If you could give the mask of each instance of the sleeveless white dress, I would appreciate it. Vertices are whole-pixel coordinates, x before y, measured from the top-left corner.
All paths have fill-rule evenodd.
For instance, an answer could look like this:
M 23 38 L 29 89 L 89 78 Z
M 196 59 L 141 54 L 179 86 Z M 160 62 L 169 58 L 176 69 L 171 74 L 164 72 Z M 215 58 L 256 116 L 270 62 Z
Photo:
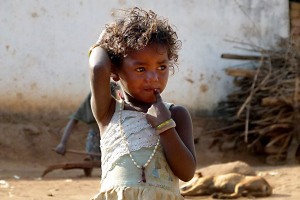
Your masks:
M 100 192 L 92 199 L 95 200 L 156 200 L 183 200 L 179 190 L 179 179 L 174 175 L 169 166 L 164 155 L 161 145 L 159 144 L 156 152 L 150 163 L 145 169 L 145 174 L 146 182 L 142 182 L 142 170 L 136 167 L 131 159 L 125 142 L 120 130 L 119 121 L 119 116 L 120 108 L 123 104 L 117 101 L 116 106 L 116 110 L 106 131 L 101 137 L 100 145 L 102 154 L 101 160 L 102 166 L 102 172 Z M 155 131 L 147 121 L 145 117 L 145 113 L 135 111 L 125 110 L 122 107 L 122 125 L 126 139 L 128 143 L 128 147 L 135 161 L 141 166 L 145 164 L 151 155 L 159 137 L 155 132 Z M 166 103 L 169 107 L 171 105 Z

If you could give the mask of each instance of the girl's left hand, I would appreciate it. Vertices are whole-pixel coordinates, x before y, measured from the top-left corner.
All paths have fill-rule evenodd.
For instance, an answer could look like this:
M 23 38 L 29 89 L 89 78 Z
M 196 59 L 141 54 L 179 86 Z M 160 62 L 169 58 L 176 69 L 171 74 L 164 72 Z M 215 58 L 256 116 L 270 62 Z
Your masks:
M 147 113 L 146 116 L 147 121 L 151 124 L 151 126 L 155 128 L 160 124 L 170 119 L 171 118 L 171 114 L 170 110 L 166 107 L 162 100 L 162 99 L 158 90 L 154 90 L 154 93 L 156 97 L 156 102 L 149 108 Z

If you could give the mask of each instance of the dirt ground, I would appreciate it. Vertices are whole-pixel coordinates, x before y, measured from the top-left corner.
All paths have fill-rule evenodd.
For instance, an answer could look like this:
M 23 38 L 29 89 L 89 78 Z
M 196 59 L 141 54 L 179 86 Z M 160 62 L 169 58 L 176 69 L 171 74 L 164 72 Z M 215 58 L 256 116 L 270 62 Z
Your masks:
M 84 159 L 83 155 L 68 154 L 62 157 L 51 150 L 57 145 L 61 136 L 64 127 L 67 122 L 66 118 L 59 117 L 50 119 L 43 117 L 32 118 L 28 119 L 20 116 L 0 116 L 0 199 L 3 200 L 11 199 L 16 200 L 60 200 L 64 199 L 71 200 L 87 200 L 99 191 L 100 169 L 98 168 L 94 169 L 91 177 L 85 177 L 82 169 L 66 170 L 56 170 L 41 178 L 41 175 L 47 166 L 51 164 L 67 162 L 80 161 Z M 206 121 L 202 119 L 193 119 L 195 133 L 200 135 L 199 141 L 196 145 L 198 164 L 198 168 L 205 171 L 205 167 L 218 163 L 223 163 L 231 161 L 240 160 L 247 162 L 254 168 L 259 175 L 264 176 L 273 187 L 273 196 L 260 199 L 289 200 L 298 200 L 300 197 L 300 165 L 288 165 L 274 166 L 266 165 L 263 158 L 244 153 L 220 152 L 216 150 L 208 148 L 210 140 L 209 136 L 202 136 L 200 133 Z M 76 130 L 70 138 L 68 148 L 73 149 L 80 150 L 84 149 L 87 126 L 80 124 Z M 198 197 L 193 199 L 210 199 L 210 197 Z

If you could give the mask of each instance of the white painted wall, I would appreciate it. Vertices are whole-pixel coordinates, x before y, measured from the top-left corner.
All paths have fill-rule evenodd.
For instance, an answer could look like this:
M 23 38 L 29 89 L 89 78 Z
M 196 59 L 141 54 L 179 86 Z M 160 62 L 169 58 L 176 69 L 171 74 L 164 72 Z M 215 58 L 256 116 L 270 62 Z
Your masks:
M 88 60 L 87 53 L 88 49 L 96 40 L 105 23 L 112 21 L 111 12 L 119 8 L 126 8 L 137 6 L 153 10 L 159 14 L 168 18 L 171 23 L 175 25 L 179 36 L 183 44 L 180 56 L 180 65 L 174 76 L 171 77 L 167 89 L 163 94 L 165 100 L 185 105 L 192 111 L 213 109 L 219 101 L 225 97 L 232 87 L 231 78 L 224 74 L 224 68 L 242 63 L 238 61 L 221 59 L 220 54 L 225 53 L 249 53 L 235 48 L 235 44 L 224 40 L 228 39 L 245 42 L 267 48 L 275 44 L 277 37 L 287 37 L 289 33 L 289 4 L 287 0 L 153 0 L 85 0 L 50 0 L 0 0 L 0 110 L 23 111 L 65 110 L 72 109 L 82 101 L 89 90 Z

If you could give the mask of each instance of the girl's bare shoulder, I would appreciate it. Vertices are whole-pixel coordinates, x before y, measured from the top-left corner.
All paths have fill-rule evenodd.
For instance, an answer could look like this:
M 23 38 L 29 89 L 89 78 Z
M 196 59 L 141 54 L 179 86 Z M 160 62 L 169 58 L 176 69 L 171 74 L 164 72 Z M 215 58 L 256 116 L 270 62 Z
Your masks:
M 173 117 L 173 113 L 175 115 L 190 115 L 189 111 L 185 107 L 180 105 L 173 104 L 170 106 L 170 110 L 172 114 Z

